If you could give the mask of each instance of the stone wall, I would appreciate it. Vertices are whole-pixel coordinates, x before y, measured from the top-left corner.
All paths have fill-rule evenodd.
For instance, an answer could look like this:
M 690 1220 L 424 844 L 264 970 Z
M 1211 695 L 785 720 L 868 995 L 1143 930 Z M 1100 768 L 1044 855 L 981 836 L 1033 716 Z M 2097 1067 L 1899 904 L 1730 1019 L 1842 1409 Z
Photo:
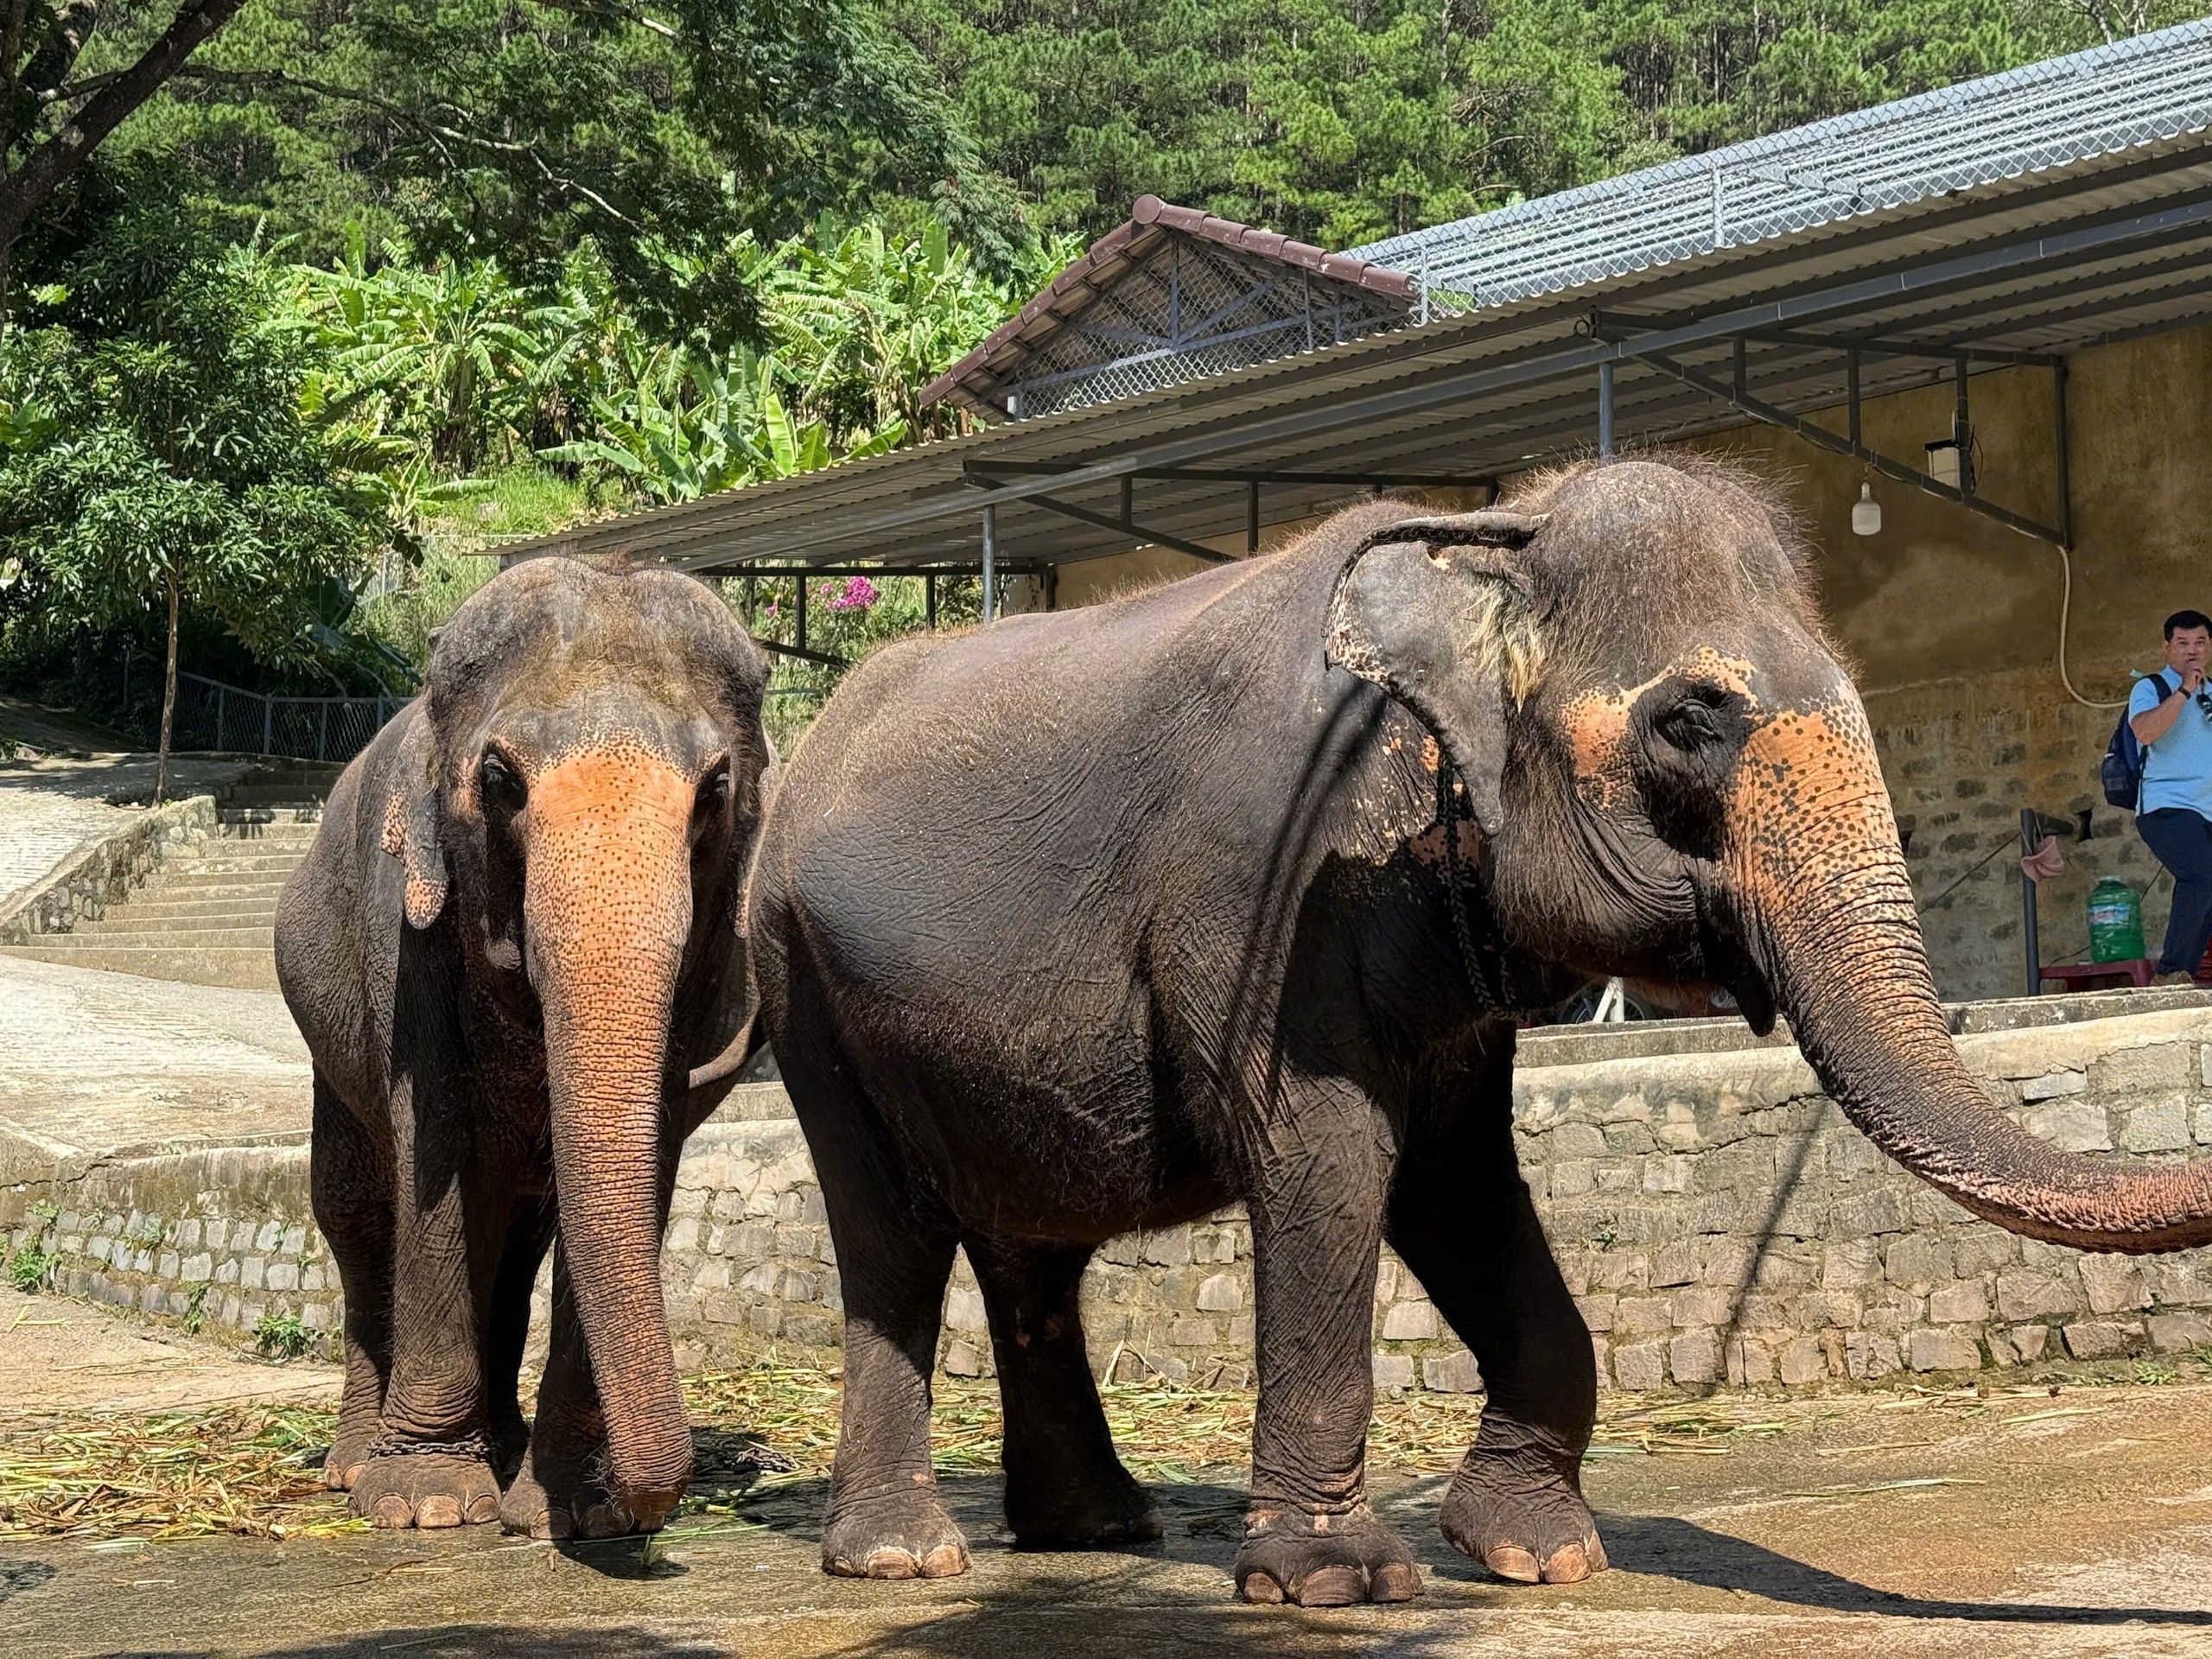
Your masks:
M 1519 1156 L 1610 1386 L 1637 1391 L 1731 1382 L 1797 1389 L 2063 1359 L 2096 1360 L 2212 1344 L 2212 1251 L 2139 1259 L 2085 1255 L 2018 1238 L 1977 1220 L 1897 1169 L 1840 1118 L 1794 1049 L 1719 1021 L 1527 1033 L 1514 1107 Z M 342 1315 L 328 1255 L 308 1212 L 306 1147 L 289 1145 L 171 1153 L 38 1171 L 34 1148 L 13 1149 L 0 1209 L 10 1246 L 52 1251 L 60 1289 L 120 1305 L 249 1332 L 264 1313 L 293 1314 L 324 1344 Z M 840 1278 L 811 1163 L 779 1086 L 746 1086 L 686 1147 L 664 1255 L 664 1291 L 686 1368 L 738 1363 L 765 1351 L 827 1361 L 840 1336 Z M 2155 1162 L 2212 1147 L 2212 997 L 2160 992 L 1961 1009 L 1960 1050 L 1997 1103 L 2036 1135 L 2068 1148 Z M 1116 1240 L 1102 1249 L 1084 1281 L 1086 1328 L 1098 1372 L 1241 1387 L 1251 1379 L 1252 1291 L 1250 1229 L 1234 1210 L 1195 1224 Z M 1374 1365 L 1382 1387 L 1460 1391 L 1479 1386 L 1478 1372 L 1410 1274 L 1385 1251 L 1376 1288 Z M 993 1365 L 980 1294 L 963 1262 L 947 1295 L 940 1363 L 955 1376 L 989 1375 Z
M 95 838 L 77 848 L 51 872 L 0 910 L 0 944 L 26 944 L 42 935 L 70 931 L 79 920 L 97 920 L 159 867 L 171 849 L 196 842 L 214 832 L 218 820 L 214 798 L 208 794 L 172 803 L 151 811 L 119 830 Z
M 2067 871 L 2038 887 L 2040 957 L 2046 963 L 2088 960 L 2088 893 L 2103 876 L 2117 875 L 2144 893 L 2145 947 L 2155 958 L 2164 935 L 2172 884 L 2133 829 L 2133 816 L 2106 804 L 2095 773 L 2118 714 L 2047 696 L 2037 676 L 2015 673 L 1868 698 L 1877 745 L 1902 835 L 1932 968 L 1943 996 L 1960 1000 L 2018 995 L 2024 989 L 2018 834 L 2022 807 L 2067 820 L 2090 810 L 2090 839 L 2060 838 Z

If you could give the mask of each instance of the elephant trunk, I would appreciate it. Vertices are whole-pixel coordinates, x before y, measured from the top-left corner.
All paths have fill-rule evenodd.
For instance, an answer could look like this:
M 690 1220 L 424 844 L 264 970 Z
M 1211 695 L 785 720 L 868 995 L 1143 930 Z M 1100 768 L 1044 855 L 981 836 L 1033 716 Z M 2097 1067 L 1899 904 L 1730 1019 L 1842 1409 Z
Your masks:
M 683 1496 L 692 1454 L 660 1287 L 659 1255 L 673 1150 L 673 1128 L 664 1119 L 671 1007 L 692 914 L 688 833 L 693 791 L 672 767 L 655 759 L 619 751 L 568 760 L 548 771 L 531 788 L 525 903 L 531 975 L 543 1012 L 559 1233 L 608 1439 L 608 1487 L 641 1529 L 658 1528 Z
M 1856 700 L 1847 706 L 1770 720 L 1752 734 L 1729 806 L 1726 858 L 1734 911 L 1805 1056 L 1845 1115 L 1882 1151 L 1967 1210 L 2013 1232 L 2088 1250 L 2148 1254 L 2212 1243 L 2212 1162 L 2141 1166 L 2060 1153 L 1999 1112 L 1959 1057 L 1936 995 L 1886 791 Z

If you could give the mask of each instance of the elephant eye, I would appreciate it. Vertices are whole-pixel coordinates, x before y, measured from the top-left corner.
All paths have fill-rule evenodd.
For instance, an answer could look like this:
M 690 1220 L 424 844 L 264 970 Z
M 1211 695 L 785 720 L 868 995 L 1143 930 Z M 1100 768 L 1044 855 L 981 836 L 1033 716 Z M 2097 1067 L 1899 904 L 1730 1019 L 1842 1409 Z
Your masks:
M 696 810 L 702 812 L 717 811 L 729 800 L 733 787 L 730 763 L 728 757 L 718 757 L 707 769 L 698 784 L 696 793 Z
M 1713 707 L 1694 696 L 1662 713 L 1655 723 L 1661 736 L 1673 747 L 1686 753 L 1695 753 L 1721 746 L 1726 741 Z
M 517 766 L 497 749 L 486 749 L 480 763 L 480 791 L 487 807 L 505 812 L 518 811 L 527 802 L 527 788 Z

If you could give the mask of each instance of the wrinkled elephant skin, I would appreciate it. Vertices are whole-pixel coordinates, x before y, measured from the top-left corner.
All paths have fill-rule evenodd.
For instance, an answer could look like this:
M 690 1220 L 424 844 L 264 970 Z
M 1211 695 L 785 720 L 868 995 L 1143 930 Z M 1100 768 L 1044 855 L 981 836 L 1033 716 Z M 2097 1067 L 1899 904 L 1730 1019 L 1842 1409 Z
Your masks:
M 313 1198 L 345 1290 L 346 1382 L 327 1478 L 376 1525 L 434 1528 L 493 1520 L 541 1537 L 656 1529 L 683 1495 L 691 1451 L 660 1291 L 658 1249 L 682 1141 L 716 1105 L 753 1045 L 741 891 L 772 765 L 760 716 L 765 667 L 725 607 L 699 583 L 666 573 L 609 574 L 551 558 L 521 564 L 488 582 L 456 613 L 435 645 L 426 689 L 347 769 L 334 790 L 312 852 L 286 887 L 276 920 L 279 982 L 314 1058 Z M 532 1424 L 524 1421 L 516 1389 L 536 1274 L 556 1243 L 551 1338 Z

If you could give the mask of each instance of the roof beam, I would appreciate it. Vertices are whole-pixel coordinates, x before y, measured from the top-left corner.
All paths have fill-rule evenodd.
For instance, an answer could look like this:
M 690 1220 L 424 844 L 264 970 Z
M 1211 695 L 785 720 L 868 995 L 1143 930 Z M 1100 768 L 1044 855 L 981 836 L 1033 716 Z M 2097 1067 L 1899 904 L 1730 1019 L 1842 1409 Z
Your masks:
M 1322 486 L 1452 488 L 1487 487 L 1496 481 L 1487 475 L 1412 474 L 1260 468 L 1165 467 L 1140 468 L 1123 476 L 1162 481 L 1253 483 Z M 966 463 L 969 474 L 995 476 L 1055 476 L 1074 470 L 1080 463 L 1064 461 L 1002 461 L 979 460 Z
M 1211 563 L 1233 563 L 1236 556 L 1131 519 L 1113 518 L 1039 492 L 1024 497 L 1027 504 L 1089 524 L 1125 533 L 1133 538 L 1133 545 L 1157 544 Z M 986 489 L 991 488 L 989 480 L 981 479 L 974 480 Z
M 1943 482 L 1833 431 L 1655 352 L 1643 353 L 1645 360 L 1720 402 L 1727 404 L 1763 422 L 1786 429 L 1817 447 L 1858 460 L 1874 471 L 1980 514 L 2028 537 L 2063 548 L 2068 544 L 2063 532 Z

